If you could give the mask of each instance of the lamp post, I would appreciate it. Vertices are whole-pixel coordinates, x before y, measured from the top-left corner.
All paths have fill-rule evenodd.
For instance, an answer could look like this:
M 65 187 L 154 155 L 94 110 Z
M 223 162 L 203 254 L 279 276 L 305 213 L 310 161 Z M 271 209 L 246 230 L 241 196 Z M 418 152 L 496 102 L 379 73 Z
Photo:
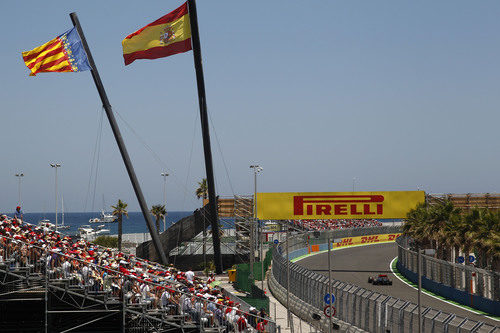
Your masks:
M 55 169 L 55 230 L 57 233 L 58 219 L 58 207 L 57 200 L 58 196 L 57 193 L 58 189 L 57 182 L 57 169 L 62 166 L 61 165 L 60 163 L 50 163 L 50 166 Z
M 166 211 L 166 186 L 167 176 L 169 176 L 170 175 L 166 172 L 162 172 L 161 175 L 164 179 L 163 192 L 163 199 L 165 207 L 165 213 Z M 164 231 L 166 231 L 166 212 L 163 218 L 164 220 Z
M 356 178 L 354 177 L 352 181 L 352 192 L 354 192 L 355 188 L 355 182 Z
M 289 239 L 290 235 L 289 230 L 289 225 L 287 225 L 286 228 L 286 245 L 285 243 L 286 251 L 287 271 L 286 275 L 287 285 L 286 303 L 287 313 L 287 327 L 290 327 L 290 315 L 291 317 L 289 301 L 290 285 L 290 281 L 289 277 L 290 273 L 289 249 L 288 247 L 289 245 Z
M 330 301 L 329 303 L 330 309 L 329 324 L 329 328 L 328 333 L 332 333 L 332 315 L 333 299 L 332 294 L 331 273 L 331 235 L 329 230 L 328 232 L 328 240 L 327 238 L 328 246 L 328 290 L 329 296 L 328 296 Z
M 256 222 L 258 222 L 257 215 L 257 205 L 256 201 L 257 185 L 257 174 L 263 170 L 264 169 L 260 166 L 255 164 L 250 166 L 250 168 L 252 168 L 254 172 L 254 198 L 253 202 L 254 220 Z M 264 270 L 263 251 L 263 247 L 262 226 L 260 226 L 259 238 L 260 248 L 260 255 L 259 255 L 261 262 L 261 289 L 264 290 Z M 253 270 L 253 265 L 252 268 Z
M 417 280 L 418 289 L 417 287 L 418 293 L 417 299 L 418 313 L 418 332 L 421 333 L 422 331 L 421 307 L 421 280 L 422 282 L 421 275 L 421 249 L 419 245 L 417 247 L 417 270 L 418 282 Z
M 21 172 L 14 175 L 18 178 L 18 196 L 19 194 L 18 201 L 18 205 L 21 206 L 21 180 L 23 176 L 24 178 L 24 174 Z

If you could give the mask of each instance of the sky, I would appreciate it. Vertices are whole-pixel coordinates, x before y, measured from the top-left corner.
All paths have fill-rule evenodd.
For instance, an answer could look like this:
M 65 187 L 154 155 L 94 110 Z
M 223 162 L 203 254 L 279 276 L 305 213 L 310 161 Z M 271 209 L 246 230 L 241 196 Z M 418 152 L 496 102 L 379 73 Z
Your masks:
M 197 5 L 217 191 L 221 197 L 253 194 L 254 176 L 249 166 L 255 162 L 264 168 L 258 176 L 258 192 L 352 191 L 374 191 L 423 189 L 431 193 L 469 193 L 498 192 L 500 160 L 499 122 L 500 88 L 500 1 L 485 1 L 213 1 L 197 1 Z M 20 55 L 71 28 L 70 12 L 77 12 L 149 207 L 163 202 L 163 171 L 167 171 L 167 210 L 193 210 L 201 205 L 194 192 L 205 171 L 192 51 L 156 60 L 140 60 L 124 67 L 121 39 L 183 4 L 179 1 L 21 1 L 1 1 L 0 6 L 1 74 L 0 211 L 13 212 L 19 198 L 17 173 L 22 172 L 21 199 L 24 212 L 51 212 L 55 205 L 55 171 L 48 164 L 58 162 L 58 188 L 67 212 L 96 211 L 122 200 L 128 203 L 130 212 L 140 210 L 106 117 L 98 129 L 103 110 L 90 73 L 43 73 L 31 78 Z

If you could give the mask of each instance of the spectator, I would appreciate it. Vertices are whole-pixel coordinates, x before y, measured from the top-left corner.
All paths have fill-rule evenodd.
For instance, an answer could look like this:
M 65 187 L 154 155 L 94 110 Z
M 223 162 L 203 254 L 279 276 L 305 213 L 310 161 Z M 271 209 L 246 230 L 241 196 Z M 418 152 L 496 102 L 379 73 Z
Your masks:
M 17 220 L 22 221 L 23 219 L 23 213 L 20 206 L 17 206 L 14 214 L 14 219 Z

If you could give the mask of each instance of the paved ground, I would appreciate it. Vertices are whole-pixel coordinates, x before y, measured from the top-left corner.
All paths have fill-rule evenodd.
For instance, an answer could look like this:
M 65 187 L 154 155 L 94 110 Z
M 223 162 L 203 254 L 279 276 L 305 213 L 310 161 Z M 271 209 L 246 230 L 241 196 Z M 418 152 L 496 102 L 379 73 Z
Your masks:
M 270 300 L 270 311 L 269 315 L 271 319 L 275 321 L 281 328 L 282 333 L 292 332 L 292 328 L 288 326 L 287 316 L 287 312 L 286 307 L 276 300 L 268 288 L 267 281 L 264 284 L 264 289 L 266 293 Z M 292 321 L 290 322 L 290 326 L 293 326 L 293 333 L 306 333 L 317 332 L 317 330 L 306 323 L 296 316 L 292 314 Z M 225 275 L 219 275 L 216 279 L 222 281 L 221 286 L 233 294 L 237 296 L 245 296 L 245 294 L 239 292 L 234 289 L 232 283 L 229 282 L 229 278 Z M 260 287 L 261 285 L 260 280 L 256 284 Z
M 386 243 L 359 247 L 348 248 L 337 250 L 331 252 L 332 273 L 332 277 L 338 280 L 351 283 L 370 290 L 410 301 L 417 304 L 417 291 L 401 281 L 391 273 L 389 265 L 392 260 L 397 256 L 397 245 L 394 243 Z M 458 307 L 427 295 L 421 294 L 422 306 L 429 307 L 449 313 L 454 313 L 461 316 L 499 326 L 500 322 Z M 297 263 L 309 269 L 316 271 L 321 274 L 328 275 L 327 269 L 328 253 L 322 253 L 313 256 L 304 258 Z M 387 274 L 393 282 L 393 286 L 374 286 L 368 283 L 368 277 L 380 274 Z

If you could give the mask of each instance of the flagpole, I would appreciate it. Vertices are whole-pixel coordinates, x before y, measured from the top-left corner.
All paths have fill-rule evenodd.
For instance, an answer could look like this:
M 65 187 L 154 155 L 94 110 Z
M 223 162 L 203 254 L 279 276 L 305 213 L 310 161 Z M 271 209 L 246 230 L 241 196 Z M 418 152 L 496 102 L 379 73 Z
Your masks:
M 159 236 L 155 228 L 138 181 L 132 164 L 126 148 L 120 131 L 103 85 L 96 66 L 86 40 L 78 18 L 76 13 L 71 13 L 70 15 L 71 19 L 79 34 L 91 68 L 91 73 L 105 110 L 114 135 L 131 182 L 140 205 L 141 210 L 146 221 L 155 248 L 159 258 L 163 264 L 168 264 L 167 259 L 160 242 Z
M 214 180 L 211 147 L 210 141 L 206 100 L 204 79 L 201 55 L 201 50 L 198 26 L 197 17 L 196 4 L 195 0 L 187 0 L 190 20 L 191 33 L 191 37 L 198 92 L 202 132 L 207 179 L 209 202 L 209 216 L 211 224 L 214 253 L 214 261 L 217 275 L 222 273 L 222 260 L 220 248 L 220 242 L 217 207 L 217 202 L 215 194 L 215 185 Z

